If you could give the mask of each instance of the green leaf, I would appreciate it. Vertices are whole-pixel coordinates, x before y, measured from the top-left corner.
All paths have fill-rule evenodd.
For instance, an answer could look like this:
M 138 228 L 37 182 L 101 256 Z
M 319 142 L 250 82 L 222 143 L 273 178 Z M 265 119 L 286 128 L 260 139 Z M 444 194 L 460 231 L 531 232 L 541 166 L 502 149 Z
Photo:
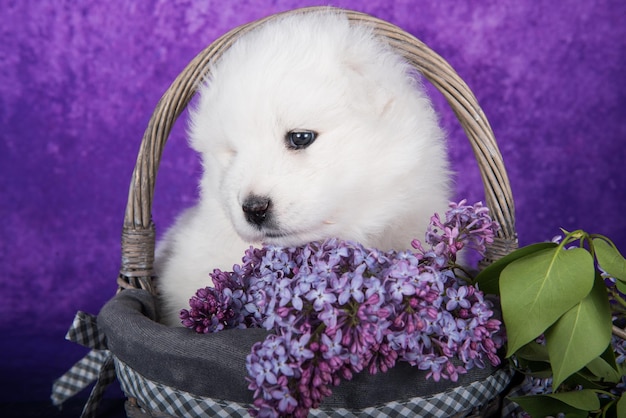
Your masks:
M 609 344 L 601 356 L 593 360 L 586 366 L 587 370 L 593 374 L 597 380 L 616 383 L 620 381 L 622 374 L 619 367 L 616 362 L 615 355 L 612 345 Z
M 613 244 L 608 242 L 604 239 L 600 238 L 595 238 L 593 241 L 593 245 L 598 262 L 601 268 L 614 278 L 622 281 L 626 281 L 626 260 Z
M 603 360 L 615 370 L 618 372 L 620 371 L 619 367 L 616 360 L 615 352 L 612 345 L 609 345 L 607 348 L 600 357 Z M 600 275 L 598 273 L 599 280 L 602 280 Z M 611 308 L 610 303 L 609 304 L 609 308 Z M 610 320 L 613 320 L 612 316 Z M 611 331 L 612 333 L 612 328 Z
M 553 387 L 557 388 L 567 377 L 580 370 L 602 354 L 610 343 L 612 330 L 611 315 L 606 288 L 599 275 L 590 293 L 581 301 L 568 311 L 552 326 L 545 333 L 546 343 L 553 372 Z
M 497 260 L 493 263 L 482 270 L 475 278 L 475 282 L 479 284 L 479 287 L 484 293 L 500 295 L 499 282 L 500 276 L 503 269 L 517 259 L 525 257 L 533 253 L 549 248 L 557 247 L 557 244 L 552 242 L 534 244 L 520 248 Z
M 586 250 L 579 248 L 564 250 L 560 248 L 547 248 L 514 261 L 503 269 L 500 279 L 501 303 L 508 341 L 507 358 L 522 346 L 539 336 L 560 317 L 589 294 L 593 286 L 595 269 L 592 257 Z
M 536 342 L 533 341 L 521 347 L 516 353 L 516 357 L 531 361 L 549 362 L 549 355 L 547 349 L 547 347 Z
M 570 387 L 580 386 L 585 389 L 589 389 L 606 390 L 608 385 L 597 381 L 597 376 L 593 375 L 586 369 L 582 369 L 580 372 L 575 373 L 566 380 L 564 384 Z
M 522 359 L 518 359 L 520 368 L 525 375 L 531 376 L 535 378 L 539 378 L 543 379 L 552 377 L 552 371 L 549 362 L 533 361 L 529 361 Z
M 553 393 L 545 396 L 558 400 L 568 405 L 580 410 L 591 411 L 598 410 L 600 407 L 600 402 L 595 391 L 587 389 L 565 392 Z
M 598 380 L 615 383 L 619 382 L 621 379 L 621 374 L 616 370 L 608 363 L 603 359 L 601 357 L 597 357 L 589 363 L 586 367 L 594 376 Z
M 622 395 L 618 401 L 616 406 L 617 410 L 617 417 L 626 417 L 626 395 L 622 394 Z
M 533 417 L 555 416 L 560 413 L 565 413 L 568 418 L 572 417 L 577 418 L 587 418 L 589 409 L 581 409 L 573 407 L 562 401 L 546 395 L 536 395 L 534 396 L 528 396 L 511 398 L 512 401 L 517 403 L 528 413 Z

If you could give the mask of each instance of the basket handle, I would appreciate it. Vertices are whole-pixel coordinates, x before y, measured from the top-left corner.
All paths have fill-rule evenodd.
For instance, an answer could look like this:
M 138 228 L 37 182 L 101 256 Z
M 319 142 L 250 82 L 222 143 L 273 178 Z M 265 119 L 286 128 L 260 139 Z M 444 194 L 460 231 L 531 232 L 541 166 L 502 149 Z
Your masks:
M 152 281 L 154 269 L 155 230 L 151 215 L 156 175 L 160 162 L 163 148 L 174 124 L 195 93 L 198 86 L 205 76 L 210 63 L 218 59 L 236 40 L 239 36 L 278 16 L 288 13 L 307 13 L 329 9 L 329 7 L 310 7 L 270 16 L 233 29 L 215 41 L 196 56 L 177 77 L 159 101 L 144 134 L 130 185 L 122 233 L 122 260 L 118 284 L 120 289 L 131 287 L 145 289 L 155 293 Z M 459 120 L 469 139 L 479 167 L 485 191 L 486 201 L 492 216 L 501 226 L 493 244 L 488 246 L 485 258 L 481 263 L 486 265 L 517 248 L 513 200 L 509 182 L 502 158 L 491 128 L 473 93 L 447 62 L 418 39 L 392 24 L 362 13 L 348 10 L 342 10 L 351 21 L 371 26 L 377 35 L 385 37 L 391 45 L 406 57 L 445 97 Z

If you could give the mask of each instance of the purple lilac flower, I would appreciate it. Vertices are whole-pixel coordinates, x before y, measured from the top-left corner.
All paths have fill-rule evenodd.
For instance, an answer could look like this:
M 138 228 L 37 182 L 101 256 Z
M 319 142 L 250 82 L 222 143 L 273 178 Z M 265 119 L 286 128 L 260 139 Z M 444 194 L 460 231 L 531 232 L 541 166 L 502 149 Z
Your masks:
M 490 218 L 488 208 L 479 202 L 472 206 L 466 205 L 466 199 L 458 203 L 450 203 L 450 208 L 446 213 L 444 223 L 438 214 L 433 215 L 430 225 L 426 233 L 426 242 L 431 245 L 431 250 L 425 250 L 419 241 L 413 240 L 413 247 L 418 249 L 433 266 L 444 267 L 446 262 L 454 264 L 457 258 L 457 252 L 464 248 L 470 248 L 481 254 L 485 253 L 487 244 L 492 243 L 499 226 Z
M 190 310 L 183 309 L 180 314 L 183 325 L 194 330 L 199 333 L 209 333 L 230 328 L 240 328 L 245 327 L 244 313 L 242 311 L 244 294 L 242 289 L 233 282 L 230 287 L 223 287 L 220 292 L 217 287 L 213 288 L 208 287 L 198 290 L 196 294 L 190 299 Z M 215 274 L 218 276 L 221 272 Z
M 626 341 L 614 335 L 612 337 L 612 346 L 616 355 L 616 362 L 619 366 L 624 363 L 626 359 Z
M 216 289 L 201 289 L 191 303 L 191 309 L 181 312 L 183 324 L 199 332 L 214 332 L 225 328 L 257 326 L 274 331 L 267 339 L 254 345 L 246 361 L 249 387 L 254 393 L 254 410 L 250 412 L 256 416 L 307 416 L 309 409 L 318 407 L 324 398 L 332 394 L 332 387 L 364 370 L 370 373 L 385 372 L 399 361 L 405 361 L 427 372 L 426 378 L 457 380 L 459 375 L 474 367 L 484 367 L 487 362 L 496 365 L 501 361 L 496 354 L 503 341 L 499 336 L 500 322 L 493 318 L 492 304 L 475 288 L 457 279 L 453 271 L 458 251 L 466 247 L 484 251 L 484 245 L 492 241 L 497 225 L 489 218 L 487 209 L 480 204 L 467 207 L 464 201 L 452 205 L 443 222 L 439 216 L 434 216 L 426 236 L 426 246 L 416 239 L 412 244 L 417 251 L 383 251 L 365 248 L 359 244 L 333 239 L 290 248 L 269 246 L 247 249 L 241 264 L 228 273 L 217 270 L 211 274 Z
M 458 307 L 469 309 L 471 306 L 471 302 L 465 297 L 468 296 L 468 287 L 462 286 L 457 289 L 451 287 L 446 289 L 446 296 L 448 297 L 448 301 L 446 305 L 446 310 L 452 311 Z
M 524 394 L 533 395 L 539 395 L 548 394 L 552 393 L 552 381 L 553 381 L 552 377 L 542 378 L 535 377 L 527 375 L 521 385 L 521 389 Z

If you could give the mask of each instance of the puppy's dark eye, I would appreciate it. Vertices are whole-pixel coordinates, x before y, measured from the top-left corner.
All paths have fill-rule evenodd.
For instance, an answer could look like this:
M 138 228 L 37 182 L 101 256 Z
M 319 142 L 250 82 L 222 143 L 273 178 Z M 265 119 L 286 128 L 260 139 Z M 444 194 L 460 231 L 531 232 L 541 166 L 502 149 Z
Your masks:
M 312 143 L 313 143 L 317 136 L 317 133 L 313 131 L 303 130 L 294 130 L 286 133 L 286 138 L 287 146 L 292 149 L 302 149 L 308 147 Z

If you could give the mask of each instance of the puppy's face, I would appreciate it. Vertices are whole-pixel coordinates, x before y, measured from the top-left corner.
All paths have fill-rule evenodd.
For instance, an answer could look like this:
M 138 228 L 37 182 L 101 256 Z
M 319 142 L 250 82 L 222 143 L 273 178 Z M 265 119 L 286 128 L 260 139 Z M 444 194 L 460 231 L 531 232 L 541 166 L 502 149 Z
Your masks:
M 367 230 L 358 222 L 359 213 L 367 212 L 366 201 L 372 193 L 369 189 L 375 175 L 376 157 L 386 139 L 375 126 L 381 110 L 373 107 L 374 95 L 358 87 L 354 94 L 349 91 L 355 86 L 347 68 L 343 74 L 340 66 L 337 74 L 321 76 L 313 69 L 295 74 L 283 74 L 279 80 L 256 80 L 260 83 L 273 84 L 272 88 L 256 86 L 254 82 L 231 89 L 224 87 L 212 99 L 210 123 L 206 137 L 211 147 L 202 151 L 206 165 L 204 194 L 211 193 L 219 200 L 238 234 L 246 241 L 293 245 L 334 236 L 357 238 Z
M 305 49 L 283 42 L 274 49 L 270 46 L 259 52 L 253 47 L 236 50 L 223 60 L 201 91 L 200 100 L 192 116 L 191 143 L 202 154 L 205 171 L 202 181 L 202 199 L 217 199 L 241 238 L 252 243 L 271 243 L 279 245 L 295 245 L 331 237 L 355 240 L 366 243 L 381 232 L 398 213 L 405 212 L 411 203 L 402 197 L 415 185 L 414 179 L 408 182 L 424 144 L 411 138 L 416 134 L 414 110 L 422 98 L 403 91 L 413 87 L 402 70 L 388 63 L 387 67 L 380 64 L 380 51 L 357 47 L 352 41 L 341 45 L 313 42 Z M 428 101 L 424 99 L 424 107 L 429 109 Z

